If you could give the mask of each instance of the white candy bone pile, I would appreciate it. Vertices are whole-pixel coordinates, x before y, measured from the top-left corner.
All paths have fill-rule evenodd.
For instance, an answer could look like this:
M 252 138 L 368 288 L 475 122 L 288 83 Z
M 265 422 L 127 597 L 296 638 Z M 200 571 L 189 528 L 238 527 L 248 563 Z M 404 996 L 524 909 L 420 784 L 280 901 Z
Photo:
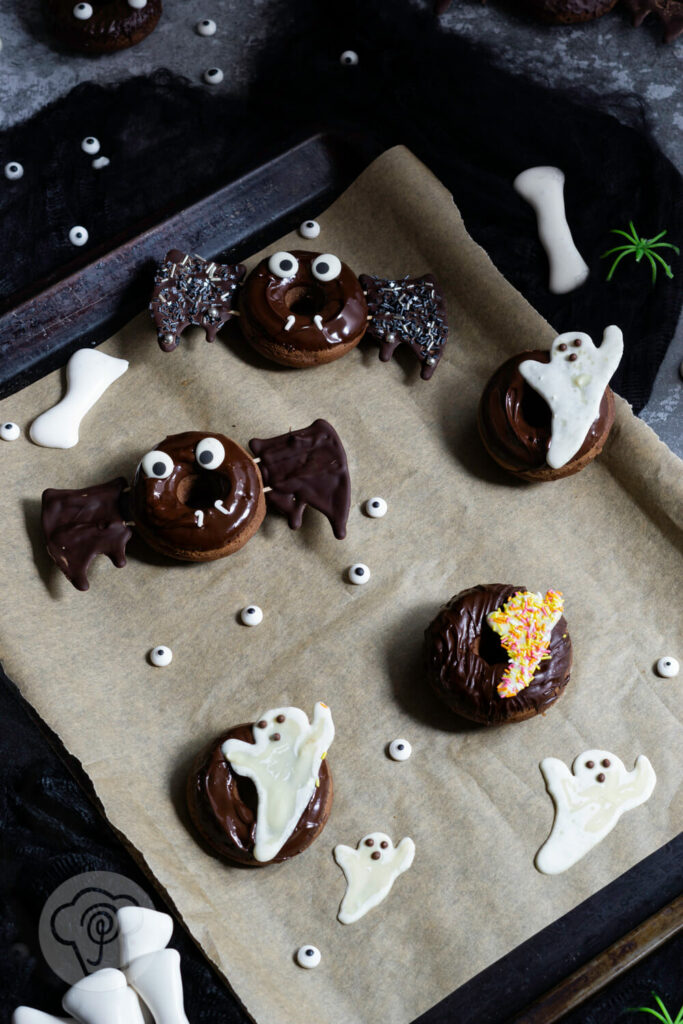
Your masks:
M 598 416 L 603 394 L 622 357 L 623 351 L 623 335 L 618 327 L 611 325 L 605 329 L 601 346 L 597 348 L 588 334 L 580 332 L 568 332 L 555 337 L 551 347 L 549 364 L 527 359 L 519 364 L 519 370 L 524 379 L 544 398 L 551 410 L 551 438 L 546 458 L 547 464 L 553 468 L 561 468 L 579 451 L 592 424 Z
M 63 1009 L 73 1017 L 59 1018 L 25 1006 L 15 1009 L 11 1024 L 94 1024 L 144 1024 L 150 1018 L 144 1012 L 143 1007 L 149 1011 L 155 1024 L 189 1024 L 184 1009 L 179 953 L 166 947 L 173 931 L 173 921 L 169 915 L 136 906 L 126 906 L 117 911 L 121 957 L 121 970 L 105 968 L 83 978 L 69 989 L 63 999 Z
M 344 924 L 354 923 L 382 901 L 389 893 L 397 877 L 412 865 L 416 846 L 411 838 L 405 836 L 395 848 L 389 836 L 381 832 L 373 832 L 363 837 L 355 848 L 340 844 L 334 848 L 334 858 L 346 876 L 347 888 L 338 913 L 338 920 Z
M 539 166 L 530 168 L 520 173 L 512 184 L 514 188 L 532 207 L 536 213 L 539 238 L 547 254 L 550 269 L 549 290 L 556 294 L 564 294 L 580 286 L 588 278 L 589 269 L 575 246 L 566 217 L 563 191 L 565 176 L 559 168 L 551 166 Z
M 592 749 L 581 754 L 573 761 L 571 773 L 564 762 L 556 758 L 545 758 L 539 765 L 555 807 L 555 817 L 550 835 L 536 855 L 535 863 L 538 870 L 546 874 L 558 874 L 568 869 L 600 842 L 613 828 L 623 813 L 644 803 L 653 792 L 657 777 L 648 758 L 642 754 L 637 758 L 634 768 L 630 773 L 619 758 L 606 750 Z
M 116 358 L 94 349 L 81 349 L 73 354 L 67 363 L 67 392 L 60 402 L 39 416 L 32 424 L 30 430 L 31 440 L 44 447 L 67 449 L 78 444 L 80 422 L 113 382 L 127 370 L 129 363 L 125 360 Z
M 254 744 L 231 738 L 222 745 L 222 752 L 236 773 L 251 778 L 257 790 L 258 806 L 255 832 L 254 859 L 264 862 L 272 860 L 290 837 L 319 784 L 320 766 L 334 737 L 334 727 L 330 711 L 326 704 L 319 702 L 315 706 L 312 724 L 303 710 L 293 707 L 281 707 L 266 712 L 253 728 Z

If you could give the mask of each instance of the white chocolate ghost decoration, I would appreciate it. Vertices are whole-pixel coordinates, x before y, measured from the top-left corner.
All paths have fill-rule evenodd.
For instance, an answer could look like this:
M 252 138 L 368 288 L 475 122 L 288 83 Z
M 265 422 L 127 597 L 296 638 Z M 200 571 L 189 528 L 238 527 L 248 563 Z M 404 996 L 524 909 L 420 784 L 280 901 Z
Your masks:
M 318 772 L 334 736 L 334 727 L 330 711 L 326 704 L 319 702 L 315 706 L 312 724 L 303 710 L 293 707 L 282 707 L 267 711 L 253 727 L 254 744 L 231 738 L 222 745 L 222 752 L 236 773 L 250 778 L 255 783 L 258 799 L 255 833 L 254 858 L 264 863 L 276 856 L 292 833 L 319 784 Z
M 530 168 L 520 173 L 513 182 L 514 190 L 530 204 L 536 213 L 538 235 L 548 258 L 550 271 L 549 290 L 556 294 L 564 294 L 580 286 L 588 277 L 589 269 L 576 247 L 566 218 L 564 198 L 564 174 L 559 168 L 551 166 L 539 166 Z
M 396 878 L 411 866 L 414 858 L 415 844 L 411 838 L 405 836 L 395 848 L 389 836 L 381 832 L 374 832 L 362 837 L 356 849 L 340 844 L 334 848 L 334 858 L 343 871 L 347 882 L 347 888 L 338 913 L 338 920 L 344 924 L 354 923 L 382 901 L 389 893 Z
M 67 449 L 77 445 L 79 438 L 79 428 L 82 420 L 111 384 L 127 370 L 129 363 L 125 360 L 116 358 L 94 349 L 80 349 L 72 355 L 67 364 L 67 392 L 60 402 L 39 416 L 30 426 L 30 437 L 33 442 L 44 447 Z
M 555 817 L 550 835 L 536 855 L 535 863 L 538 870 L 546 874 L 557 874 L 566 870 L 579 860 L 611 831 L 623 813 L 644 803 L 654 791 L 656 775 L 647 757 L 641 754 L 636 760 L 634 770 L 629 772 L 619 758 L 606 750 L 594 749 L 583 753 L 574 760 L 571 772 L 561 760 L 554 758 L 545 758 L 540 765 L 547 789 L 555 805 Z
M 519 370 L 524 379 L 544 398 L 551 410 L 551 437 L 546 458 L 548 465 L 553 468 L 561 468 L 579 451 L 592 424 L 598 416 L 603 394 L 621 359 L 623 352 L 623 335 L 619 328 L 613 325 L 605 329 L 601 346 L 597 348 L 587 334 L 580 332 L 567 332 L 556 337 L 551 346 L 549 363 L 542 363 L 536 360 L 526 360 L 519 364 Z

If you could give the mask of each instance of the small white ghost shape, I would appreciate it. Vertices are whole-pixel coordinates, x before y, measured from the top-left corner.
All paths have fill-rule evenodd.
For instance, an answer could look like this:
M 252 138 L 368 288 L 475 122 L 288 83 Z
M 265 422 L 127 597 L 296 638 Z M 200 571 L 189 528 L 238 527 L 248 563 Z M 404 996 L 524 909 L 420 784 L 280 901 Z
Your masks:
M 253 727 L 254 744 L 231 738 L 223 744 L 222 751 L 236 773 L 251 778 L 257 790 L 258 804 L 255 834 L 254 856 L 257 861 L 266 862 L 275 857 L 291 834 L 319 784 L 318 775 L 321 763 L 334 737 L 334 727 L 329 706 L 319 701 L 315 706 L 312 724 L 302 710 L 292 707 L 281 707 L 266 712 Z
M 592 749 L 580 754 L 573 762 L 571 772 L 561 760 L 554 758 L 545 758 L 540 765 L 547 789 L 555 805 L 555 817 L 550 835 L 536 855 L 535 863 L 538 870 L 546 874 L 558 874 L 570 868 L 610 832 L 624 812 L 645 802 L 653 792 L 657 777 L 648 758 L 642 754 L 636 760 L 634 770 L 629 772 L 619 758 L 606 750 Z
M 600 349 L 596 347 L 589 335 L 581 332 L 567 332 L 556 337 L 551 346 L 549 363 L 542 363 L 536 360 L 526 360 L 519 364 L 520 374 L 546 401 L 552 411 L 551 438 L 546 458 L 548 465 L 553 468 L 561 468 L 579 451 L 592 424 L 598 416 L 603 394 L 621 359 L 623 352 L 623 335 L 618 327 L 611 325 L 605 329 Z
M 335 860 L 343 870 L 347 883 L 347 888 L 338 913 L 338 920 L 344 924 L 354 923 L 382 901 L 389 893 L 396 878 L 410 867 L 414 859 L 415 845 L 411 838 L 405 836 L 395 848 L 389 836 L 381 832 L 372 832 L 362 838 L 356 848 L 340 844 L 334 850 Z

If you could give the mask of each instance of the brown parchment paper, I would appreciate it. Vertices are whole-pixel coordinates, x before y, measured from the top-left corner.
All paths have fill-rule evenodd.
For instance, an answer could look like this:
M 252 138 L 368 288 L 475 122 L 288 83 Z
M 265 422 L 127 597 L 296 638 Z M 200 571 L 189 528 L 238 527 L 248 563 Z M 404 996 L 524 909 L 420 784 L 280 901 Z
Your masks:
M 682 826 L 680 680 L 659 679 L 652 670 L 658 656 L 680 653 L 680 521 L 683 491 L 681 463 L 618 398 L 616 425 L 601 457 L 578 475 L 554 484 L 516 485 L 488 460 L 474 427 L 478 397 L 493 368 L 515 351 L 548 345 L 555 333 L 504 279 L 467 235 L 451 196 L 408 151 L 388 151 L 325 213 L 316 244 L 289 235 L 268 250 L 304 247 L 337 253 L 355 269 L 390 276 L 433 272 L 445 288 L 452 327 L 446 354 L 429 384 L 409 356 L 384 366 L 370 340 L 336 363 L 310 371 L 285 371 L 254 357 L 231 327 L 210 347 L 196 331 L 171 355 L 162 354 L 144 314 L 102 347 L 132 364 L 85 419 L 76 449 L 42 450 L 25 440 L 2 445 L 3 585 L 0 589 L 1 654 L 7 671 L 89 774 L 110 821 L 142 855 L 206 954 L 217 964 L 255 1019 L 264 1024 L 351 1024 L 381 1020 L 406 1022 L 672 838 Z M 124 571 L 99 558 L 87 594 L 76 592 L 45 557 L 37 519 L 43 487 L 78 487 L 133 473 L 137 460 L 167 434 L 189 429 L 223 431 L 242 443 L 305 425 L 320 415 L 334 423 L 348 451 L 354 493 L 346 541 L 337 542 L 324 518 L 310 509 L 298 534 L 275 514 L 237 556 L 204 565 L 171 564 L 134 542 Z M 257 719 L 269 707 L 291 703 L 311 712 L 317 698 L 330 704 L 338 733 L 329 755 L 336 793 L 330 823 L 311 849 L 288 864 L 251 871 L 232 868 L 204 853 L 189 831 L 181 794 L 189 762 L 198 748 L 231 724 Z M 494 730 L 467 727 L 441 708 L 427 690 L 421 665 L 423 630 L 442 602 L 461 589 L 483 581 L 563 590 L 575 656 L 570 686 L 546 717 Z M 648 754 L 659 778 L 650 802 L 626 814 L 603 843 L 563 876 L 544 877 L 532 865 L 554 817 L 537 763 L 549 754 L 569 762 L 587 747 L 605 747 L 631 767 L 638 753 Z M 353 926 L 341 926 L 335 917 L 345 886 L 331 849 L 377 829 L 416 840 L 416 860 L 382 905 Z M 27 429 L 32 419 L 62 396 L 62 376 L 58 372 L 4 402 L 0 414 Z M 298 970 L 292 956 L 305 941 L 319 945 L 324 959 L 316 971 Z M 400 765 L 387 759 L 384 745 L 399 735 L 411 740 L 413 757 Z M 363 588 L 345 583 L 344 570 L 357 559 L 368 563 L 373 579 Z M 173 647 L 173 663 L 162 671 L 147 664 L 147 650 L 161 642 Z M 264 608 L 264 622 L 254 630 L 239 625 L 237 612 L 250 601 Z M 387 517 L 371 521 L 359 506 L 375 493 L 388 499 Z

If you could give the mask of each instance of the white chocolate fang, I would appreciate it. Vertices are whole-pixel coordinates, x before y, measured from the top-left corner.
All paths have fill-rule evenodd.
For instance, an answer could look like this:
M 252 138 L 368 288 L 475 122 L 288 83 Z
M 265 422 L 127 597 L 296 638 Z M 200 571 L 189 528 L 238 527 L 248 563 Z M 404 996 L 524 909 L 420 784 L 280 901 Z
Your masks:
M 220 512 L 225 515 L 229 515 L 229 510 L 225 508 L 222 499 L 217 499 L 214 503 L 214 507 Z
M 194 513 L 197 527 L 203 527 L 204 521 L 204 512 L 198 509 Z
M 323 329 L 323 324 L 322 317 L 320 314 L 316 314 L 313 319 L 316 326 L 321 332 Z
M 287 318 L 284 328 L 285 331 L 289 331 L 295 322 L 296 317 L 291 313 Z
M 580 286 L 588 276 L 590 270 L 575 246 L 566 217 L 563 191 L 565 178 L 564 174 L 559 168 L 550 166 L 538 166 L 523 171 L 515 179 L 513 187 L 532 207 L 536 213 L 539 238 L 547 254 L 550 269 L 549 290 L 556 294 L 564 294 Z
M 81 421 L 113 382 L 127 370 L 129 364 L 126 360 L 115 358 L 97 350 L 85 348 L 74 353 L 67 363 L 67 391 L 62 400 L 35 419 L 30 428 L 30 437 L 34 443 L 46 447 L 65 449 L 75 446 L 78 442 Z

